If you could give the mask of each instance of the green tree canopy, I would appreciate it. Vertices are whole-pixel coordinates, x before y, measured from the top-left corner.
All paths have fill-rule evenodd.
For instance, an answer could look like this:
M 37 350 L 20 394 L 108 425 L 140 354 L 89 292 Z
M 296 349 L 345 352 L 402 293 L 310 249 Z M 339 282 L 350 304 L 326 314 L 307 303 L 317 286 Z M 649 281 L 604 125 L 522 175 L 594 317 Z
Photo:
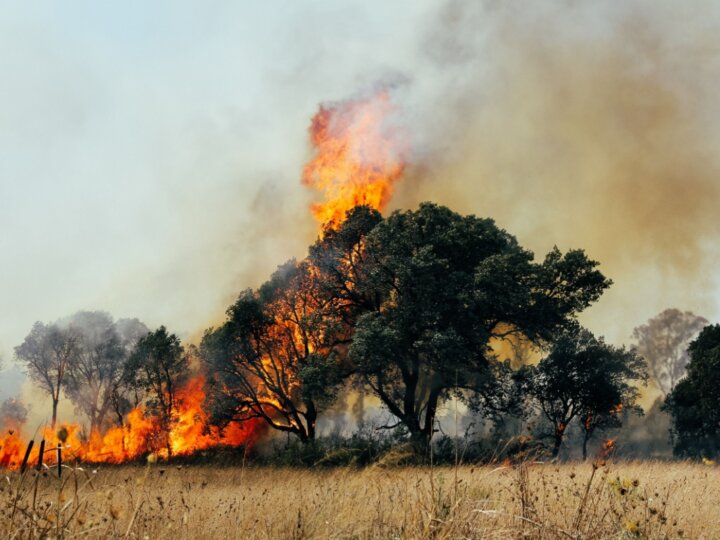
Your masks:
M 562 253 L 555 248 L 539 263 L 534 261 L 532 253 L 520 247 L 514 237 L 496 226 L 492 220 L 460 215 L 444 207 L 424 202 L 418 210 L 394 213 L 374 227 L 364 242 L 360 289 L 365 297 L 374 299 L 374 305 L 358 318 L 350 351 L 351 365 L 364 381 L 421 445 L 427 445 L 432 435 L 438 405 L 453 389 L 462 390 L 465 396 L 494 391 L 496 363 L 490 344 L 492 340 L 519 334 L 536 343 L 545 343 L 571 322 L 575 316 L 598 298 L 610 283 L 597 269 L 597 264 L 579 250 Z
M 587 454 L 587 444 L 596 430 L 620 426 L 623 411 L 633 410 L 640 413 L 636 403 L 639 393 L 635 384 L 646 379 L 644 360 L 633 351 L 611 346 L 578 325 L 572 325 L 555 340 L 549 354 L 536 366 L 526 366 L 522 372 L 526 394 L 533 399 L 546 419 L 550 422 L 553 428 L 553 456 L 557 456 L 567 429 L 573 420 L 578 419 L 583 431 L 583 460 Z
M 169 456 L 173 455 L 168 435 L 175 420 L 174 415 L 177 406 L 178 390 L 186 379 L 189 373 L 188 359 L 180 340 L 175 334 L 169 334 L 166 327 L 162 326 L 155 331 L 147 333 L 144 337 L 140 338 L 128 360 L 125 373 L 126 384 L 130 386 L 137 386 L 143 389 L 147 395 L 147 405 L 154 413 L 158 414 L 161 420 L 165 445 Z
M 672 434 L 674 442 L 674 451 L 677 455 L 692 457 L 711 457 L 720 455 L 720 325 L 710 325 L 705 327 L 689 348 L 690 361 L 687 366 L 687 376 L 679 382 L 666 398 L 665 407 L 672 416 Z

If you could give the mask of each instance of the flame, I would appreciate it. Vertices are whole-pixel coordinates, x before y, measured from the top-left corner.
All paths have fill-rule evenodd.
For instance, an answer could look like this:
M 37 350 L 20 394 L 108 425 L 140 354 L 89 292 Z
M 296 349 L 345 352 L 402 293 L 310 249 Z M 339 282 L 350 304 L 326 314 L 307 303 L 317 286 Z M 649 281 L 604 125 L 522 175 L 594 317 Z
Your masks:
M 605 457 L 614 451 L 616 447 L 616 438 L 608 438 L 608 439 L 604 441 L 602 448 L 602 452 Z
M 310 137 L 314 150 L 314 157 L 304 168 L 302 179 L 303 184 L 322 193 L 325 202 L 311 204 L 311 210 L 316 219 L 324 226 L 334 228 L 345 218 L 345 213 L 357 205 L 366 205 L 378 210 L 384 209 L 393 193 L 394 185 L 401 177 L 406 167 L 407 138 L 396 122 L 398 110 L 387 89 L 365 98 L 343 102 L 321 107 L 312 120 L 310 128 Z
M 85 438 L 81 425 L 62 423 L 56 431 L 46 428 L 41 435 L 46 442 L 43 462 L 49 464 L 56 463 L 56 447 L 61 445 L 64 461 L 76 460 L 88 463 L 121 463 L 138 459 L 152 452 L 160 457 L 167 458 L 168 452 L 159 417 L 151 415 L 144 406 L 140 405 L 128 413 L 124 425 L 108 429 L 104 434 L 94 433 Z M 210 426 L 207 414 L 203 408 L 205 397 L 205 377 L 198 376 L 191 379 L 178 393 L 178 403 L 173 413 L 173 421 L 167 437 L 173 456 L 183 456 L 220 445 L 252 447 L 265 428 L 260 420 L 252 420 L 239 424 L 232 424 L 221 432 L 216 426 Z M 16 431 L 9 432 L 0 439 L 0 467 L 15 469 L 20 467 L 27 444 Z M 28 463 L 36 464 L 38 460 L 37 452 L 34 448 Z
M 397 118 L 398 108 L 393 102 L 390 92 L 386 89 L 363 98 L 322 106 L 312 120 L 309 134 L 315 155 L 303 170 L 302 183 L 322 193 L 323 201 L 311 205 L 311 212 L 323 227 L 335 228 L 353 207 L 364 204 L 381 212 L 390 200 L 396 183 L 405 172 L 408 149 L 406 134 L 398 126 Z M 43 463 L 55 463 L 57 446 L 61 445 L 64 461 L 75 459 L 90 463 L 121 463 L 138 459 L 146 455 L 168 458 L 168 445 L 173 456 L 187 455 L 218 445 L 251 446 L 267 428 L 263 420 L 257 419 L 231 424 L 222 431 L 211 425 L 203 408 L 205 396 L 203 375 L 194 378 L 180 390 L 169 433 L 163 432 L 161 419 L 140 405 L 127 414 L 122 426 L 112 427 L 103 433 L 95 432 L 87 436 L 79 424 L 61 424 L 56 432 L 48 428 L 41 435 L 46 442 Z M 10 430 L 0 437 L 0 467 L 19 468 L 28 443 L 22 439 L 16 430 Z M 276 324 L 277 340 L 287 347 L 296 342 L 304 342 L 297 326 L 281 315 L 293 311 L 297 306 L 281 306 Z M 290 377 L 285 382 L 291 395 L 299 389 L 299 382 Z M 259 394 L 269 403 L 273 402 L 273 395 L 258 388 Z M 38 462 L 37 445 L 28 461 L 31 465 Z M 304 309 L 312 313 L 318 306 L 304 304 Z M 314 350 L 314 343 L 308 343 L 309 351 Z

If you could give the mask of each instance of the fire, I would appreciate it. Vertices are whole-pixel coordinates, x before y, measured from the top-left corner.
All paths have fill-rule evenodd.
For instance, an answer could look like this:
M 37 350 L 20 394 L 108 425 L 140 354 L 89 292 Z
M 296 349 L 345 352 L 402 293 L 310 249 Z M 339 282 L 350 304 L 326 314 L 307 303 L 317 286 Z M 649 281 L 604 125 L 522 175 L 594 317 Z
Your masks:
M 311 211 L 323 228 L 336 227 L 354 206 L 365 205 L 381 211 L 386 207 L 393 193 L 395 185 L 405 171 L 408 152 L 407 136 L 398 125 L 398 109 L 387 89 L 363 98 L 322 106 L 311 122 L 310 137 L 314 152 L 312 159 L 303 169 L 302 184 L 321 192 L 324 202 L 313 203 Z M 205 393 L 205 378 L 197 375 L 180 391 L 169 432 L 164 434 L 161 420 L 141 404 L 126 415 L 122 426 L 112 427 L 103 433 L 93 432 L 88 436 L 79 424 L 61 424 L 56 432 L 47 428 L 36 438 L 45 440 L 44 464 L 56 463 L 56 450 L 60 445 L 64 461 L 78 460 L 89 463 L 120 463 L 139 459 L 147 455 L 163 457 L 189 455 L 218 445 L 251 446 L 267 428 L 261 419 L 253 419 L 240 423 L 232 423 L 222 431 L 211 425 L 204 409 Z M 6 424 L 4 434 L 0 436 L 0 467 L 20 468 L 28 444 L 17 431 Z M 278 316 L 277 324 L 278 340 L 290 347 L 294 341 L 301 342 L 298 326 Z M 39 457 L 37 444 L 30 454 L 29 465 L 37 464 Z M 277 307 L 280 314 L 291 312 L 298 307 L 291 305 Z M 293 393 L 298 382 L 289 379 L 287 391 Z M 317 308 L 313 305 L 303 304 L 310 314 Z M 268 403 L 272 402 L 272 395 L 267 396 Z M 314 343 L 307 346 L 312 350 Z
M 103 434 L 95 433 L 86 438 L 79 424 L 62 424 L 55 432 L 47 427 L 41 435 L 46 442 L 43 463 L 56 463 L 56 447 L 61 445 L 64 461 L 77 460 L 89 463 L 119 463 L 136 460 L 151 452 L 166 459 L 168 454 L 160 424 L 160 419 L 151 414 L 141 405 L 128 413 L 124 425 L 111 428 Z M 173 456 L 184 456 L 219 445 L 238 446 L 242 445 L 251 446 L 264 431 L 264 427 L 259 420 L 252 420 L 239 425 L 232 424 L 222 432 L 216 427 L 210 426 L 207 414 L 203 408 L 205 397 L 205 377 L 197 376 L 189 381 L 178 393 L 178 404 L 173 413 L 174 420 L 168 435 Z M 0 438 L 0 467 L 13 468 L 20 467 L 27 444 L 15 430 Z M 38 451 L 34 449 L 31 454 L 29 464 L 36 464 L 38 460 Z
M 303 184 L 322 193 L 325 202 L 312 204 L 311 210 L 316 219 L 324 226 L 335 227 L 343 220 L 347 211 L 358 205 L 366 205 L 378 210 L 384 209 L 392 195 L 395 183 L 400 179 L 406 167 L 407 138 L 396 122 L 398 110 L 388 91 L 384 90 L 365 98 L 343 102 L 321 107 L 312 120 L 310 130 L 311 142 L 314 148 L 314 156 L 304 169 L 302 179 Z
M 606 440 L 605 440 L 602 447 L 602 452 L 603 456 L 607 457 L 609 455 L 615 450 L 616 446 L 616 438 L 610 438 Z

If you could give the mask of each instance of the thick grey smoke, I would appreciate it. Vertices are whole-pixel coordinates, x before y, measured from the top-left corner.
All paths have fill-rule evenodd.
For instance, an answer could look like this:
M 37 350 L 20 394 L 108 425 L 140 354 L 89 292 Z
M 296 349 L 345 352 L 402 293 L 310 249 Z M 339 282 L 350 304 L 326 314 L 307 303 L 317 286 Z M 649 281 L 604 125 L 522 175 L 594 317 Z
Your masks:
M 427 66 L 415 80 L 408 119 L 416 124 L 418 159 L 413 177 L 400 186 L 395 205 L 408 207 L 428 198 L 460 211 L 490 216 L 540 255 L 556 244 L 562 249 L 583 247 L 616 283 L 584 319 L 593 329 L 615 341 L 627 341 L 633 327 L 668 306 L 677 305 L 711 317 L 719 316 L 716 271 L 720 255 L 715 239 L 720 231 L 716 208 L 720 195 L 720 161 L 715 150 L 720 140 L 720 107 L 715 96 L 720 73 L 720 42 L 714 29 L 720 21 L 720 8 L 712 2 L 659 4 L 655 2 L 597 3 L 565 1 L 533 3 L 515 1 L 448 2 L 422 44 Z
M 539 254 L 553 247 L 584 247 L 617 283 L 584 318 L 593 330 L 615 341 L 627 341 L 632 328 L 671 305 L 715 319 L 720 315 L 714 269 L 718 261 L 714 205 L 718 198 L 717 128 L 720 114 L 714 95 L 720 69 L 717 37 L 720 9 L 715 3 L 599 2 L 450 1 L 441 5 L 400 0 L 392 3 L 285 3 L 285 9 L 268 10 L 266 2 L 225 3 L 201 16 L 189 1 L 151 7 L 77 5 L 56 12 L 13 7 L 0 18 L 1 69 L 6 74 L 0 116 L 9 120 L 0 125 L 0 214 L 4 304 L 0 328 L 0 346 L 7 359 L 35 320 L 52 320 L 84 308 L 136 315 L 152 326 L 164 324 L 185 338 L 199 337 L 205 327 L 219 320 L 240 289 L 260 284 L 285 259 L 302 256 L 317 229 L 307 208 L 312 196 L 300 185 L 301 168 L 310 155 L 306 130 L 319 102 L 341 100 L 385 80 L 402 81 L 396 93 L 416 149 L 407 178 L 399 183 L 393 207 L 413 207 L 421 200 L 433 200 L 463 212 L 491 216 Z M 7 396 L 12 375 L 1 373 L 0 388 Z

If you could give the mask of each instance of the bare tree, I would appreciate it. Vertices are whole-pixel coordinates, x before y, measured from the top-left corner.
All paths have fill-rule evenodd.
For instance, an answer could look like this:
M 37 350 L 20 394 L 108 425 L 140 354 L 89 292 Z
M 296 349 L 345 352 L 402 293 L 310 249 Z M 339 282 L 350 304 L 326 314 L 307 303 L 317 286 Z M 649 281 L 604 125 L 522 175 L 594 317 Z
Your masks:
M 100 431 L 112 406 L 112 394 L 122 377 L 129 352 L 124 348 L 113 319 L 108 313 L 83 311 L 76 314 L 65 322 L 75 328 L 79 336 L 76 360 L 69 366 L 66 392 L 79 411 L 86 415 L 90 423 L 89 430 L 90 434 Z
M 57 409 L 61 393 L 68 379 L 68 370 L 77 359 L 79 347 L 79 335 L 73 327 L 62 328 L 56 324 L 46 325 L 37 321 L 21 345 L 15 348 L 16 357 L 26 365 L 30 378 L 49 394 L 52 400 L 52 419 L 51 426 L 54 430 L 57 418 Z
M 664 396 L 668 395 L 679 381 L 685 376 L 687 365 L 689 361 L 688 347 L 690 343 L 709 322 L 703 317 L 698 316 L 689 311 L 684 312 L 671 308 L 664 311 L 650 320 L 645 324 L 634 329 L 633 336 L 637 343 L 636 348 L 638 353 L 646 360 L 650 377 Z

